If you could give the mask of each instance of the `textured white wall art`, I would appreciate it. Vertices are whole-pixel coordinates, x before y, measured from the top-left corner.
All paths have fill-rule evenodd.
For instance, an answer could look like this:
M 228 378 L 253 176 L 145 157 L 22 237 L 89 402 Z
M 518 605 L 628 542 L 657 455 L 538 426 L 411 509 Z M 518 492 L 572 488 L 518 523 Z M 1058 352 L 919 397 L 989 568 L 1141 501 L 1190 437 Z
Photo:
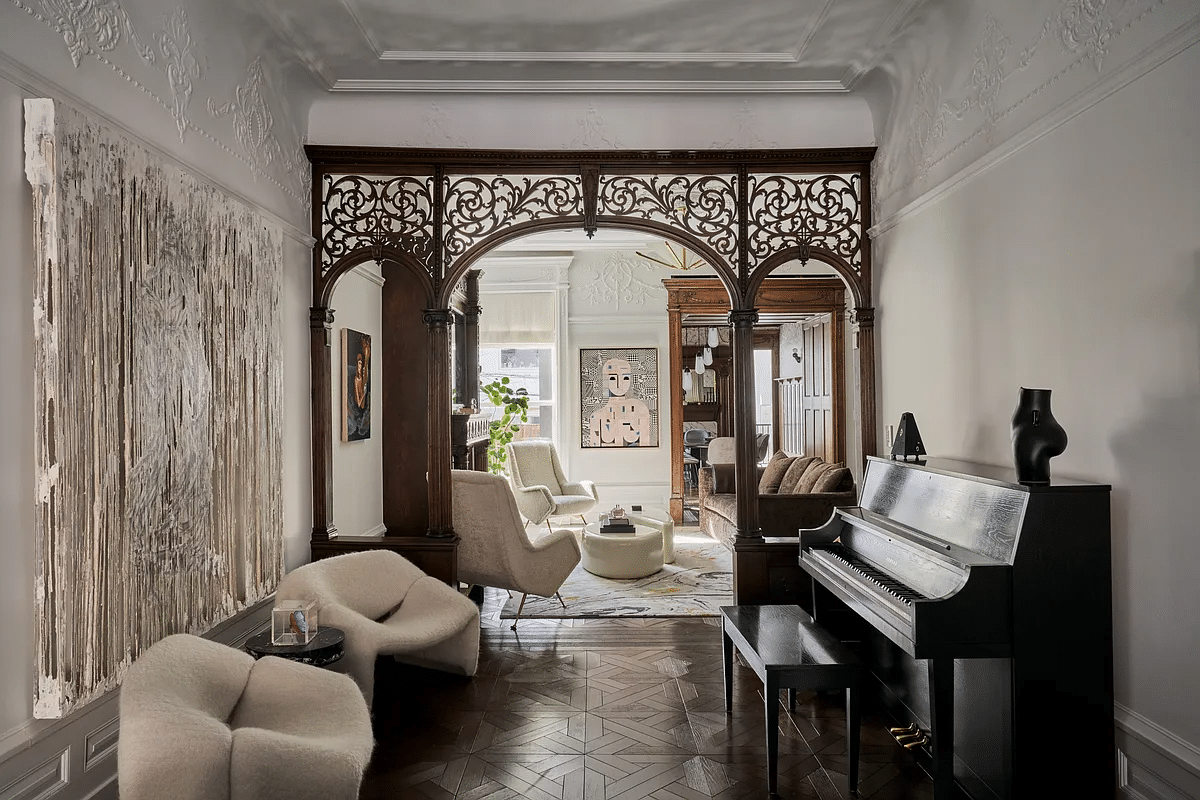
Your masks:
M 71 108 L 49 100 L 26 100 L 26 174 L 33 187 L 35 231 L 35 399 L 37 676 L 34 717 L 54 719 L 117 685 L 128 662 L 167 633 L 202 631 L 272 592 L 282 572 L 282 387 L 279 300 L 282 276 L 282 233 L 259 214 Z

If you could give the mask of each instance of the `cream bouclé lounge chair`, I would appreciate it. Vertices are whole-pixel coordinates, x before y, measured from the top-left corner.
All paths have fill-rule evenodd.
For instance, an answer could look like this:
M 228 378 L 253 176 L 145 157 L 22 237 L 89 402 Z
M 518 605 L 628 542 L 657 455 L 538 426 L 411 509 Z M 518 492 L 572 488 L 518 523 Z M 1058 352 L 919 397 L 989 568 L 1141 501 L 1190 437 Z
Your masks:
M 528 440 L 509 443 L 506 447 L 516 503 L 523 517 L 535 524 L 546 522 L 553 516 L 582 516 L 598 503 L 598 494 L 594 483 L 587 480 L 570 483 L 564 475 L 554 444 L 547 440 Z
M 547 597 L 557 594 L 562 584 L 581 559 L 580 546 L 573 533 L 565 530 L 553 531 L 531 541 L 524 526 L 510 484 L 502 476 L 476 471 L 452 470 L 454 530 L 460 538 L 458 553 L 458 577 L 462 582 L 522 592 L 521 604 L 511 628 L 515 631 L 527 594 Z
M 347 671 L 358 684 L 369 705 L 372 700 L 375 662 L 378 655 L 390 655 L 402 662 L 472 676 L 478 666 L 480 630 L 478 609 L 472 601 L 445 583 L 425 573 L 401 555 L 384 549 L 345 554 L 306 564 L 285 575 L 276 592 L 276 600 L 316 600 L 319 627 L 336 627 L 344 631 Z
M 121 800 L 355 800 L 374 745 L 369 711 L 360 690 L 348 676 L 268 655 L 256 662 L 249 654 L 220 643 L 187 634 L 174 634 L 154 644 L 132 663 L 124 679 L 119 700 L 118 781 Z

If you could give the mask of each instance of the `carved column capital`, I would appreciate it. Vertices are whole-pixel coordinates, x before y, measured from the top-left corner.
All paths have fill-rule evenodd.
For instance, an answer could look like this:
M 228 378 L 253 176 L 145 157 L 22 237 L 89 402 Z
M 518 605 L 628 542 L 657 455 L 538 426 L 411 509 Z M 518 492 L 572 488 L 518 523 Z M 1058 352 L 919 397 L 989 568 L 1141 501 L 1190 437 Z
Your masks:
M 875 307 L 855 307 L 852 311 L 850 317 L 851 324 L 856 325 L 862 328 L 869 328 L 874 326 L 875 318 Z
M 729 324 L 735 327 L 751 327 L 757 323 L 759 319 L 759 311 L 752 308 L 750 309 L 734 309 L 729 312 Z
M 328 329 L 334 323 L 334 310 L 327 307 L 312 307 L 310 310 L 310 328 L 317 329 L 324 328 Z
M 423 311 L 423 322 L 428 328 L 447 327 L 453 322 L 453 315 L 451 309 L 427 309 Z

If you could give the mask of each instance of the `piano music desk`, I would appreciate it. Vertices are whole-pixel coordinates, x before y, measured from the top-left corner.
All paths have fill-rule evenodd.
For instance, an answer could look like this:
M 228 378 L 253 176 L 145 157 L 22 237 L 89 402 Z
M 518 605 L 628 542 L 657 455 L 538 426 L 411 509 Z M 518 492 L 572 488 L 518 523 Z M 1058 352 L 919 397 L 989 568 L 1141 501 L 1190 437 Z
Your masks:
M 841 688 L 846 690 L 848 759 L 848 783 L 851 794 L 857 794 L 858 778 L 860 711 L 859 687 L 860 664 L 856 656 L 829 632 L 818 626 L 806 612 L 796 605 L 721 606 L 725 704 L 727 714 L 732 714 L 732 683 L 733 651 L 735 647 L 764 684 L 769 794 L 774 795 L 777 791 L 779 689 L 788 689 L 790 699 L 797 689 L 817 690 Z

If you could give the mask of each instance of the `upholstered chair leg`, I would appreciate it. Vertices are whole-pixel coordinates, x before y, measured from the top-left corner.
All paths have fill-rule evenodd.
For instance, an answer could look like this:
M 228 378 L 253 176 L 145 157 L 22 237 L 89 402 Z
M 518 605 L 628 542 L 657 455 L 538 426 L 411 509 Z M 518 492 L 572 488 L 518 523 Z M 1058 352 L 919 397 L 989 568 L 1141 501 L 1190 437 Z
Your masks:
M 586 519 L 584 515 L 580 514 L 579 516 L 581 521 L 585 526 L 586 524 Z
M 527 593 L 523 593 L 521 599 L 514 621 L 511 627 L 511 630 L 515 631 L 521 615 L 527 597 Z
M 550 520 L 551 519 L 547 518 L 546 523 L 548 528 L 548 532 L 553 535 L 554 531 L 551 525 Z
M 561 594 L 557 591 L 556 590 L 555 595 L 555 596 L 559 601 L 563 608 L 565 609 L 565 603 L 561 597 Z

